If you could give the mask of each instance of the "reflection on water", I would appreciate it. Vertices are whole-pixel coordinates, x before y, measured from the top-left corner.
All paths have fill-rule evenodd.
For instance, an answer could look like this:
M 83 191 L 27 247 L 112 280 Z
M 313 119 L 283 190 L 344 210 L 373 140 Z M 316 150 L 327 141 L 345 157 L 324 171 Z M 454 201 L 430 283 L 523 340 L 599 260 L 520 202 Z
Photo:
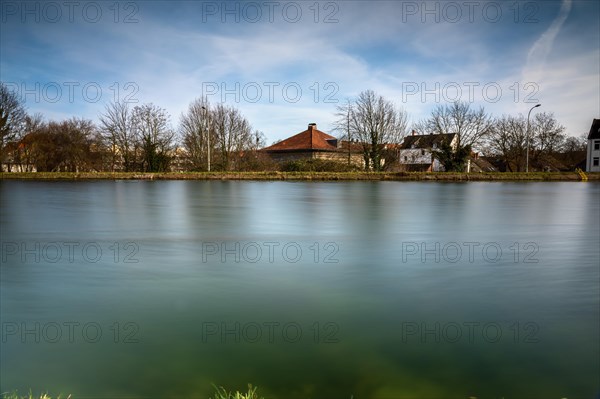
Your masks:
M 31 182 L 1 181 L 0 231 L 2 236 L 1 291 L 2 350 L 1 391 L 40 391 L 87 396 L 162 397 L 167 396 L 208 397 L 216 384 L 239 390 L 252 382 L 264 396 L 288 398 L 493 397 L 591 397 L 600 391 L 599 382 L 599 185 L 578 183 L 234 182 L 155 181 Z

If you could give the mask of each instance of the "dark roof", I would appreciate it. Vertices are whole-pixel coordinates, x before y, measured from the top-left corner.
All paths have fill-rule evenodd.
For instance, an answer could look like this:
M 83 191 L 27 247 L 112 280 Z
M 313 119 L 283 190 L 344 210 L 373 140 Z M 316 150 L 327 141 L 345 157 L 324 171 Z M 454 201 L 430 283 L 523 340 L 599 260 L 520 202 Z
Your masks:
M 399 148 L 403 149 L 417 148 L 416 149 L 432 148 L 434 144 L 438 146 L 444 141 L 451 143 L 457 133 L 451 133 L 449 134 L 440 134 L 418 135 L 412 135 L 405 137 L 403 142 Z
M 477 171 L 474 169 L 479 169 L 482 171 L 490 172 L 493 171 L 497 171 L 497 168 L 489 162 L 486 158 L 482 157 L 475 158 L 471 157 L 472 166 L 472 170 Z
M 317 129 L 316 124 L 310 124 L 306 130 L 286 139 L 263 149 L 264 151 L 271 152 L 306 151 L 338 151 L 336 138 Z
M 594 119 L 588 136 L 588 140 L 591 139 L 600 139 L 600 119 Z

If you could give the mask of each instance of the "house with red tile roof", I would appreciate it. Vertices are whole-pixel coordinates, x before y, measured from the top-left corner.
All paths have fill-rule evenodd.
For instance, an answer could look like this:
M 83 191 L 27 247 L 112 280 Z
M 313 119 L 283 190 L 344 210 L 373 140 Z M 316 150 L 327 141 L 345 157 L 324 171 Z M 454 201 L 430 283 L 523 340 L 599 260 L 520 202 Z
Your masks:
M 361 154 L 350 150 L 348 146 L 338 141 L 338 139 L 317 129 L 316 123 L 310 123 L 307 129 L 286 139 L 272 145 L 261 150 L 268 154 L 272 159 L 278 162 L 285 162 L 310 159 L 317 159 L 330 160 L 348 163 L 349 162 L 361 166 L 364 164 Z

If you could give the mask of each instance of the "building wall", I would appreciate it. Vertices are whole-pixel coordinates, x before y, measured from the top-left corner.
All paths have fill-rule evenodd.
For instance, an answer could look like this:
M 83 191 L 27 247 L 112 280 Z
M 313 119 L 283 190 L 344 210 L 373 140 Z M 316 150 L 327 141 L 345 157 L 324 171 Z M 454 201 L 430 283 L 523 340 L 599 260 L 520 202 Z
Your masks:
M 348 162 L 348 153 L 340 152 L 313 152 L 313 158 L 316 159 L 334 161 L 347 164 Z M 352 153 L 350 155 L 350 164 L 360 167 L 364 167 L 364 159 L 362 154 Z
M 301 160 L 318 159 L 338 162 L 347 164 L 348 160 L 348 153 L 340 152 L 330 152 L 308 151 L 303 152 L 289 152 L 283 153 L 273 152 L 269 154 L 275 162 L 282 163 Z M 362 154 L 352 153 L 350 157 L 350 162 L 354 165 L 361 167 L 364 167 L 364 161 Z
M 433 158 L 432 152 L 427 149 L 416 149 L 403 149 L 399 151 L 399 157 L 398 162 L 402 165 L 417 165 L 415 164 L 428 165 L 427 171 L 440 172 L 446 170 L 437 159 Z
M 312 153 L 308 152 L 272 152 L 268 154 L 275 162 L 282 163 L 294 161 L 312 159 Z
M 587 152 L 587 156 L 586 171 L 591 172 L 600 172 L 600 139 L 590 139 L 588 141 Z M 597 161 L 597 165 L 594 165 L 596 159 Z
M 4 172 L 37 172 L 37 169 L 35 165 L 29 164 L 10 164 L 3 163 L 2 166 L 1 171 Z
M 416 148 L 414 149 L 403 149 L 399 150 L 399 162 L 402 164 L 432 164 L 432 156 L 431 151 L 424 149 L 420 149 Z

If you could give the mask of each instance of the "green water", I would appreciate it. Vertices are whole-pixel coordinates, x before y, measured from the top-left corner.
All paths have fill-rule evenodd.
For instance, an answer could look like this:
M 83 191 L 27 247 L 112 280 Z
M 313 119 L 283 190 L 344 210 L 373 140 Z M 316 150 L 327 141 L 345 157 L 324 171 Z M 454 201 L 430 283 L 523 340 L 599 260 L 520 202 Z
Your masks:
M 28 182 L 0 181 L 0 226 L 2 249 L 0 284 L 0 315 L 2 325 L 0 391 L 71 393 L 73 398 L 92 397 L 210 397 L 214 384 L 242 390 L 251 382 L 268 398 L 557 398 L 595 397 L 599 393 L 600 221 L 600 184 L 580 183 L 241 182 L 154 181 Z

